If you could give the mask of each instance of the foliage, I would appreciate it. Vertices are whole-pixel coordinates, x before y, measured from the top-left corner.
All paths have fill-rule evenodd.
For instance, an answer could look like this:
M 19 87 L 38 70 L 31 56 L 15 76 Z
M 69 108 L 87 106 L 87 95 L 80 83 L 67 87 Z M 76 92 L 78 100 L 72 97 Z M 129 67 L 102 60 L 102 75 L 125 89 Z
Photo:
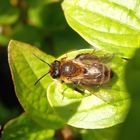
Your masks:
M 140 37 L 139 30 L 140 32 L 139 12 L 140 8 L 139 7 L 139 0 L 134 1 L 130 0 L 123 1 L 117 0 L 111 0 L 107 1 L 103 0 L 84 0 L 86 1 L 79 0 L 75 0 L 72 2 L 68 0 L 65 0 L 62 6 L 64 10 L 65 16 L 70 26 L 80 34 L 87 41 L 92 45 L 98 48 L 102 48 L 116 53 L 121 56 L 130 58 L 129 57 L 134 53 L 135 49 L 139 47 L 140 41 Z
M 3 139 L 8 140 L 13 140 L 18 139 L 23 140 L 28 139 L 33 140 L 37 138 L 41 140 L 52 140 L 52 138 L 54 135 L 54 130 L 52 129 L 43 128 L 36 123 L 32 120 L 29 118 L 28 117 L 26 114 L 22 114 L 21 116 L 8 122 L 7 126 L 6 124 L 5 126 L 5 130 L 3 134 Z
M 135 104 L 130 94 L 135 94 L 139 92 L 139 85 L 132 82 L 136 80 L 139 84 L 138 77 L 140 76 L 139 71 L 139 65 L 137 51 L 136 54 L 137 57 L 133 57 L 137 48 L 139 48 L 140 40 L 140 36 L 139 32 L 140 28 L 139 15 L 140 0 L 128 0 L 124 1 L 116 0 L 64 0 L 62 3 L 63 12 L 60 6 L 60 2 L 53 0 L 46 0 L 42 1 L 36 0 L 8 1 L 3 1 L 2 9 L 0 12 L 0 22 L 2 29 L 2 33 L 0 36 L 0 44 L 5 46 L 11 38 L 15 39 L 20 41 L 11 40 L 8 49 L 8 60 L 15 88 L 16 94 L 25 112 L 15 119 L 8 122 L 4 127 L 2 134 L 2 139 L 5 140 L 16 139 L 20 140 L 25 139 L 34 140 L 37 136 L 38 140 L 49 139 L 54 139 L 54 133 L 56 129 L 62 128 L 66 125 L 72 126 L 81 137 L 81 139 L 109 140 L 123 139 L 127 138 L 127 132 L 131 133 L 131 126 L 135 127 L 132 122 L 139 128 L 138 124 L 134 120 L 133 109 L 139 105 L 138 101 L 139 96 L 134 97 L 137 101 Z M 34 54 L 50 64 L 56 59 L 60 60 L 65 57 L 68 57 L 65 59 L 73 59 L 76 55 L 81 53 L 92 53 L 99 57 L 104 57 L 104 63 L 112 69 L 114 75 L 108 84 L 102 86 L 85 89 L 84 94 L 76 91 L 70 86 L 57 80 L 52 79 L 50 75 L 46 75 L 35 87 L 33 83 L 49 70 L 49 66 L 35 58 L 33 55 Z M 120 125 L 125 119 L 129 109 L 130 107 L 130 117 L 127 118 L 126 124 Z M 68 24 L 81 36 L 79 36 L 68 27 L 65 21 L 66 17 Z M 48 53 L 44 53 L 32 45 L 38 46 L 42 50 L 44 50 Z M 6 7 L 9 7 L 7 13 L 3 12 Z M 74 51 L 67 52 L 67 50 L 78 49 Z M 61 56 L 56 58 L 51 55 L 57 56 L 61 54 Z M 97 50 L 93 53 L 93 48 L 97 48 Z M 88 43 L 81 39 L 82 36 Z M 28 43 L 23 43 L 19 41 L 27 42 Z M 139 115 L 135 118 L 138 120 Z M 64 19 L 63 13 L 64 12 L 65 18 Z M 129 105 L 131 101 L 132 106 Z M 95 47 L 90 47 L 90 45 Z

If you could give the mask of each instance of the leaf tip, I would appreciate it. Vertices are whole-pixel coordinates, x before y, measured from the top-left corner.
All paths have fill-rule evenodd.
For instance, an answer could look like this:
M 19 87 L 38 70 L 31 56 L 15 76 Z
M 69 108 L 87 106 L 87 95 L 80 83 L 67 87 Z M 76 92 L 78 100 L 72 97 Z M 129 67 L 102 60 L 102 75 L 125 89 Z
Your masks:
M 15 40 L 10 40 L 8 46 L 8 53 L 13 45 L 14 42 L 15 44 Z

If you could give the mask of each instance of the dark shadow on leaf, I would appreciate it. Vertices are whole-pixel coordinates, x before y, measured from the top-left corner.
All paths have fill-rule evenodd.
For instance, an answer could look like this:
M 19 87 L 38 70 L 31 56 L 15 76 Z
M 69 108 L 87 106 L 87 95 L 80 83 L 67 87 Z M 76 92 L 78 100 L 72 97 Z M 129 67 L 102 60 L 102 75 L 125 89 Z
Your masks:
M 131 104 L 130 109 L 125 122 L 122 127 L 122 129 L 120 129 L 120 133 L 118 137 L 118 140 L 136 140 L 140 139 L 140 49 L 137 49 L 135 53 L 135 54 L 132 59 L 128 61 L 128 63 L 126 67 L 125 76 L 125 80 L 127 89 L 131 97 Z

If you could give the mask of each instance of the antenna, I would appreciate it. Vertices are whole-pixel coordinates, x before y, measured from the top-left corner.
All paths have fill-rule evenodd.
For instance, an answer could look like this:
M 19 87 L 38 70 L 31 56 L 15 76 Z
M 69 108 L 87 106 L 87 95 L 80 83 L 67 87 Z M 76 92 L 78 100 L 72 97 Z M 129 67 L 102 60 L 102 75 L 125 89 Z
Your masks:
M 49 66 L 50 68 L 51 66 L 51 65 L 42 59 L 37 56 L 33 53 L 33 56 L 37 58 L 39 60 L 43 62 Z M 51 72 L 49 71 L 46 73 L 37 80 L 34 84 L 34 85 L 38 85 L 36 84 L 49 73 Z
M 35 57 L 39 60 L 45 63 L 50 67 L 51 67 L 51 65 L 42 59 L 37 56 L 33 53 L 34 58 Z
M 47 72 L 47 73 L 40 77 L 34 84 L 34 85 L 38 85 L 36 84 L 50 72 Z

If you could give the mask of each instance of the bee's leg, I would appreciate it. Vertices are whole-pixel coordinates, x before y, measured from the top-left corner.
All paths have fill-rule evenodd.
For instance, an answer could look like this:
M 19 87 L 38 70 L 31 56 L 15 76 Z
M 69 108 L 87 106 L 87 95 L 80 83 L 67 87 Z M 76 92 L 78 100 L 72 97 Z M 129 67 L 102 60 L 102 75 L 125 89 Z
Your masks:
M 92 53 L 91 51 L 91 55 L 94 55 L 97 50 L 96 49 L 93 49 Z
M 67 88 L 65 88 L 62 93 L 62 101 L 64 98 L 64 93 Z
M 126 58 L 122 57 L 122 59 L 127 61 L 132 60 L 130 58 Z
M 64 82 L 62 79 L 61 81 L 62 85 Z
M 63 57 L 61 60 L 61 62 L 66 60 L 67 58 L 68 57 Z
M 73 88 L 74 90 L 82 94 L 84 93 L 84 90 L 83 90 L 77 87 L 79 86 L 75 83 L 74 82 Z
M 67 53 L 66 52 L 66 56 L 61 59 L 61 61 L 65 61 L 68 57 Z
M 64 93 L 66 89 L 67 91 L 67 86 L 62 92 L 62 101 L 64 98 Z M 62 85 L 64 82 L 63 80 L 60 81 Z

